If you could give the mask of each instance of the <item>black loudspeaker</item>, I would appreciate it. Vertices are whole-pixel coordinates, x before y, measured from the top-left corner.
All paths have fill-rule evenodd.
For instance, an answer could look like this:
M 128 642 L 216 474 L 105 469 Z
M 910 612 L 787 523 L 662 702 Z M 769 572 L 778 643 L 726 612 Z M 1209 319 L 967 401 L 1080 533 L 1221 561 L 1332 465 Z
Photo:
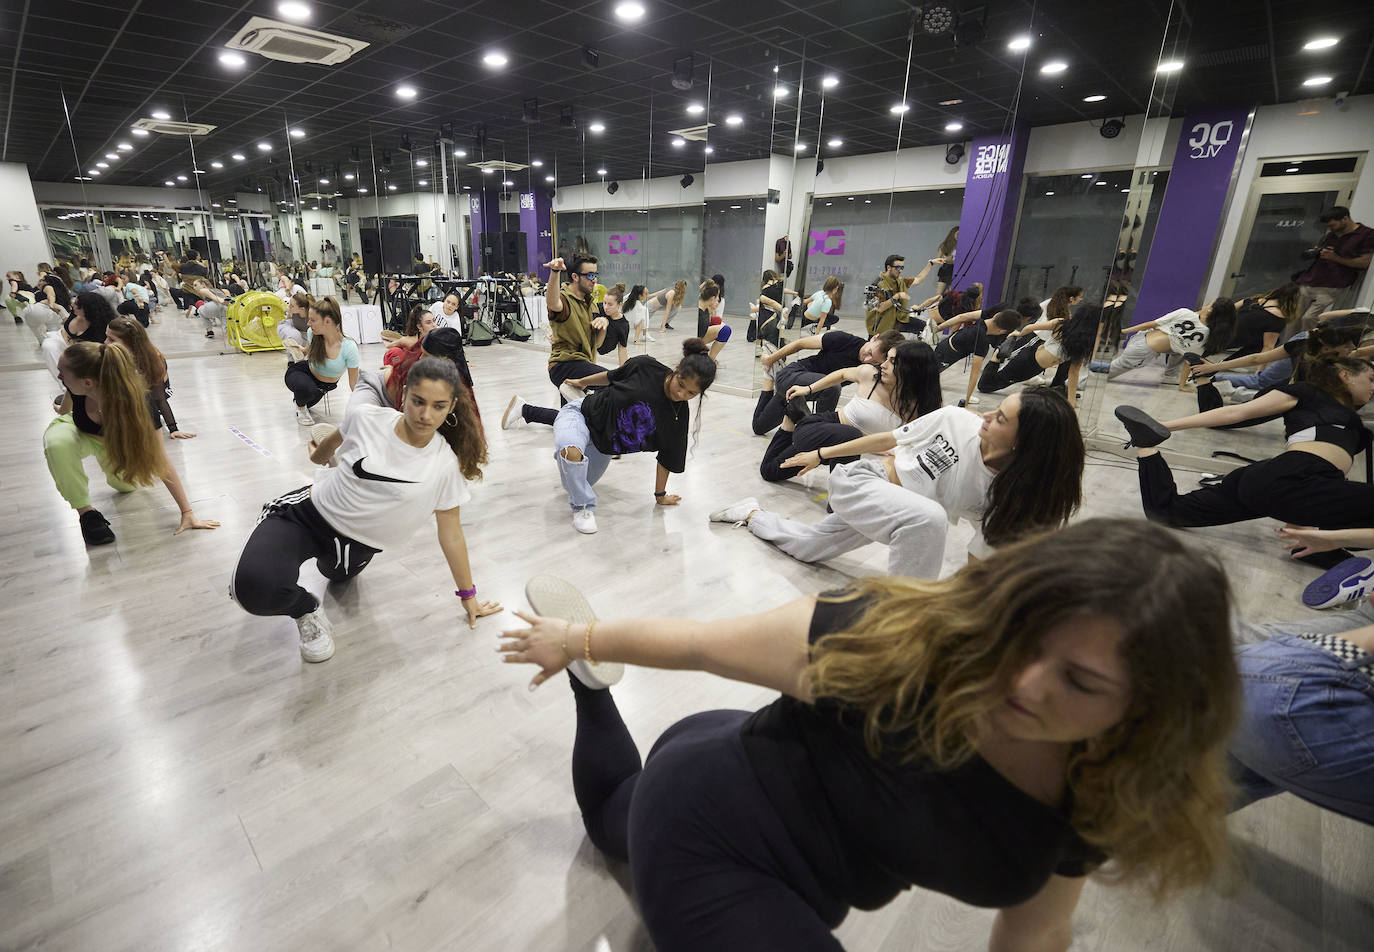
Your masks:
M 526 234 L 522 232 L 503 232 L 501 236 L 500 250 L 501 258 L 500 270 L 520 275 L 527 272 L 527 255 Z
M 360 232 L 361 253 L 365 272 L 369 274 L 380 273 L 383 269 L 381 250 L 381 244 L 378 229 L 374 228 L 362 228 Z
M 265 261 L 266 257 L 263 242 L 257 239 L 249 239 L 249 253 L 252 260 L 257 261 Z
M 384 270 L 389 273 L 409 273 L 413 267 L 414 255 L 417 248 L 413 239 L 413 232 L 408 228 L 386 228 L 381 231 L 381 253 Z
M 189 239 L 190 248 L 200 253 L 203 258 L 208 257 L 210 249 L 208 239 L 202 236 L 191 236 Z

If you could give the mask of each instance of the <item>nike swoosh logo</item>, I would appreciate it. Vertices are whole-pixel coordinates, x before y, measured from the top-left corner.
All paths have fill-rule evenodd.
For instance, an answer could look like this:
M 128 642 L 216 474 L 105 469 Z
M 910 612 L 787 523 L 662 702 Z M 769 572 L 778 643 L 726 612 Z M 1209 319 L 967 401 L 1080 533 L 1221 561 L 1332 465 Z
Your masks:
M 359 459 L 351 466 L 354 473 L 358 478 L 367 480 L 398 483 L 416 483 L 417 481 L 404 480 L 372 473 L 365 470 L 362 465 L 364 457 Z

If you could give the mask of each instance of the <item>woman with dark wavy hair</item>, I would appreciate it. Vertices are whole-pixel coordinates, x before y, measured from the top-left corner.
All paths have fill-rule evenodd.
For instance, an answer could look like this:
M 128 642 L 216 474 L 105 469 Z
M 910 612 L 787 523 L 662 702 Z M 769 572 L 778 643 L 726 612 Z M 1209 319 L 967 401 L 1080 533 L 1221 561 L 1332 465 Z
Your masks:
M 543 577 L 526 586 L 535 614 L 516 613 L 531 627 L 503 632 L 505 662 L 537 665 L 533 686 L 568 668 L 576 709 L 571 780 L 588 838 L 605 855 L 628 863 L 640 911 L 655 949 L 839 950 L 833 931 L 851 908 L 878 909 L 914 885 L 972 905 L 995 908 L 990 949 L 1068 949 L 1073 915 L 1087 876 L 1107 862 L 1110 881 L 1142 883 L 1158 897 L 1205 883 L 1227 858 L 1225 814 L 1233 799 L 1224 751 L 1237 719 L 1239 685 L 1229 631 L 1228 577 L 1216 560 L 1145 521 L 1096 519 L 1017 542 L 939 582 L 877 577 L 750 616 L 708 621 L 650 618 L 599 621 L 572 587 Z M 702 671 L 778 691 L 782 696 L 757 712 L 713 710 L 689 716 L 663 733 L 644 763 L 608 689 L 623 664 Z
M 1072 407 L 1076 405 L 1077 382 L 1082 366 L 1091 356 L 1101 318 L 1101 307 L 1094 305 L 1079 305 L 1069 317 L 1027 325 L 1013 337 L 1035 334 L 1034 338 L 1005 356 L 1000 350 L 984 366 L 977 384 L 978 392 L 993 393 L 1013 384 L 1028 381 L 1048 369 L 1067 365 L 1068 369 L 1059 386 Z
M 964 517 L 976 526 L 968 554 L 976 558 L 1027 533 L 1062 526 L 1080 504 L 1085 450 L 1075 414 L 1062 396 L 1047 388 L 1037 386 L 1007 397 L 996 410 L 980 415 L 959 407 L 943 407 L 897 429 L 790 457 L 781 464 L 804 473 L 833 457 L 862 456 L 857 461 L 837 466 L 831 471 L 828 515 L 814 525 L 786 519 L 766 510 L 752 497 L 711 514 L 709 520 L 747 526 L 753 534 L 802 562 L 821 562 L 875 541 L 889 546 L 889 575 L 919 578 L 936 578 L 941 570 L 948 524 Z

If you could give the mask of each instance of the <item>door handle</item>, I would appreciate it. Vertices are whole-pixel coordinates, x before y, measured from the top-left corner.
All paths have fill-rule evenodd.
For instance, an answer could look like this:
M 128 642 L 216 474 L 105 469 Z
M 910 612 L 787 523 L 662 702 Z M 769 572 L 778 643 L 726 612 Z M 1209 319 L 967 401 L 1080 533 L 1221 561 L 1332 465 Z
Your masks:
M 1234 272 L 1229 275 L 1229 279 L 1234 279 L 1245 276 L 1245 272 Z

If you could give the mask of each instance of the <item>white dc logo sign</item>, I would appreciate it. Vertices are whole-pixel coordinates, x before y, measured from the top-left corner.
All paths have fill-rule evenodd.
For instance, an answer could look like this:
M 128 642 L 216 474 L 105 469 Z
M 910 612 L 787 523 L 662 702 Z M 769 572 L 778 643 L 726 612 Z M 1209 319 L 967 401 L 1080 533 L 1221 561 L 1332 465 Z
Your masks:
M 1215 156 L 1229 143 L 1234 132 L 1234 123 L 1231 119 L 1215 123 L 1201 122 L 1193 125 L 1188 143 L 1191 157 L 1195 159 L 1203 159 Z

